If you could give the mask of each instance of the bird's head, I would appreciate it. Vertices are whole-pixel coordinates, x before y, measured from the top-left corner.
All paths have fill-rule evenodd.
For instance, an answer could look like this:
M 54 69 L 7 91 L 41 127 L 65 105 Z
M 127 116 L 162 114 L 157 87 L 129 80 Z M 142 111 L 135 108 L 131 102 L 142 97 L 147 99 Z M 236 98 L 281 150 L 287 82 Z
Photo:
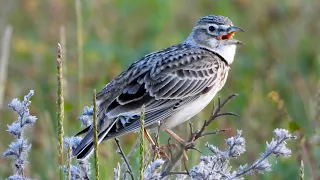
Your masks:
M 186 40 L 185 43 L 195 46 L 205 48 L 215 52 L 219 54 L 227 60 L 228 64 L 232 64 L 235 55 L 236 45 L 242 44 L 244 43 L 238 40 L 232 38 L 237 31 L 243 32 L 243 29 L 233 25 L 231 21 L 227 17 L 221 16 L 212 15 L 208 15 L 203 17 L 198 20 L 189 36 Z

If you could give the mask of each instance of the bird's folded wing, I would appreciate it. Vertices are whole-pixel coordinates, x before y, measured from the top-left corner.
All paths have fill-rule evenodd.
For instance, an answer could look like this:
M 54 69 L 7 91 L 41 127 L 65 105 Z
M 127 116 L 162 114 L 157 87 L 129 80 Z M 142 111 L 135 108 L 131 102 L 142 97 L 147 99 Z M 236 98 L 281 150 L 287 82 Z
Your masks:
M 99 114 L 110 119 L 129 118 L 128 122 L 125 120 L 119 121 L 118 128 L 114 129 L 117 132 L 125 132 L 134 131 L 139 128 L 139 117 L 142 105 L 146 105 L 146 114 L 145 121 L 147 126 L 166 118 L 179 109 L 196 99 L 208 88 L 212 88 L 217 81 L 219 67 L 223 64 L 222 57 L 207 50 L 195 49 L 188 47 L 181 47 L 173 51 L 169 50 L 165 50 L 145 56 L 142 60 L 136 62 L 126 71 L 118 76 L 115 80 L 109 83 L 97 97 L 98 100 Z

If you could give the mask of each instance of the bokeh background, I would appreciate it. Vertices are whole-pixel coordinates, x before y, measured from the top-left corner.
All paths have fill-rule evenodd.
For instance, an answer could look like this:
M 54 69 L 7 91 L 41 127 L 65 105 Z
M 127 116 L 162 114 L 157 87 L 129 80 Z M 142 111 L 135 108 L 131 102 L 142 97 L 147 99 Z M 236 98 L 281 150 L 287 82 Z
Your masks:
M 72 135 L 81 129 L 77 118 L 86 104 L 90 106 L 93 89 L 99 90 L 129 65 L 145 54 L 183 41 L 188 35 L 197 19 L 202 16 L 210 14 L 219 14 L 229 17 L 235 25 L 244 28 L 247 32 L 236 34 L 236 38 L 246 43 L 238 48 L 235 61 L 232 66 L 228 81 L 223 89 L 218 95 L 224 98 L 233 93 L 240 95 L 223 109 L 237 113 L 241 117 L 224 117 L 217 120 L 210 128 L 231 128 L 228 132 L 202 139 L 197 146 L 206 153 L 204 146 L 205 142 L 213 143 L 221 148 L 225 148 L 224 139 L 234 134 L 240 128 L 247 141 L 247 151 L 245 155 L 234 162 L 234 166 L 254 161 L 265 148 L 265 142 L 271 140 L 273 128 L 285 128 L 299 136 L 298 140 L 288 143 L 292 150 L 292 157 L 279 159 L 271 158 L 271 162 L 275 163 L 272 172 L 250 177 L 247 179 L 298 179 L 300 159 L 303 159 L 306 167 L 306 179 L 320 179 L 320 107 L 320 52 L 319 48 L 320 36 L 320 0 L 203 0 L 199 1 L 189 0 L 137 0 L 133 1 L 117 0 L 80 0 L 81 11 L 76 12 L 76 1 L 66 0 L 0 0 L 0 38 L 4 40 L 6 27 L 12 27 L 12 37 L 3 44 L 10 43 L 7 66 L 2 65 L 0 75 L 7 78 L 0 85 L 4 90 L 0 104 L 0 149 L 1 155 L 13 138 L 6 132 L 6 125 L 16 119 L 16 115 L 6 106 L 15 97 L 21 98 L 33 88 L 36 92 L 32 98 L 31 113 L 39 118 L 35 127 L 29 129 L 26 134 L 33 145 L 26 173 L 28 177 L 40 179 L 57 179 L 58 175 L 57 165 L 56 94 L 56 43 L 61 42 L 63 46 L 65 87 L 65 135 Z M 115 145 L 112 140 L 102 144 L 100 149 L 101 179 L 112 179 L 113 169 L 121 159 L 115 152 Z M 11 161 L 0 157 L 0 179 L 4 179 L 12 173 Z M 128 153 L 138 134 L 130 134 L 120 138 L 125 151 Z M 209 117 L 211 105 L 193 119 L 194 124 L 199 127 L 204 120 Z M 182 124 L 174 130 L 183 137 L 187 137 L 187 124 Z M 196 165 L 199 157 L 199 153 L 190 153 L 189 166 Z M 138 164 L 138 159 L 136 155 L 130 160 L 133 165 Z M 166 135 L 162 135 L 162 141 L 166 142 Z

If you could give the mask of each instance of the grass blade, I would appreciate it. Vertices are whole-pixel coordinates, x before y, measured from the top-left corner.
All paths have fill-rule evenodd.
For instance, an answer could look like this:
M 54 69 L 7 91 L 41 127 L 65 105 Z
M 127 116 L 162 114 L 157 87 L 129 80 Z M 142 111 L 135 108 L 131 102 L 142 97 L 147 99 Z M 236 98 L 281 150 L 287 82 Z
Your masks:
M 62 55 L 61 46 L 62 45 L 58 44 L 57 59 L 57 78 L 58 82 L 57 95 L 57 111 L 58 127 L 59 149 L 59 154 L 60 174 L 60 178 L 61 180 L 64 179 L 63 168 L 63 164 L 64 160 L 63 155 L 63 141 L 64 131 L 63 127 L 64 113 L 64 106 L 63 87 L 63 79 L 62 60 Z
M 97 114 L 96 97 L 96 90 L 94 90 L 93 93 L 93 117 L 94 133 L 94 153 L 95 169 L 95 174 L 96 180 L 99 180 L 100 176 L 99 175 L 99 170 L 98 147 L 98 136 L 97 119 Z

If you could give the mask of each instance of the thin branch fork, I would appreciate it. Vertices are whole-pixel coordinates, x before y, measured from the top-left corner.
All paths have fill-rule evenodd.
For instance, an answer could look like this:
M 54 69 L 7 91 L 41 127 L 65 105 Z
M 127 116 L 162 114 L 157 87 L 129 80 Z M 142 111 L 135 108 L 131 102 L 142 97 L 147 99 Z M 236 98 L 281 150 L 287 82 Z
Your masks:
M 223 113 L 219 113 L 224 106 L 233 98 L 239 95 L 236 94 L 231 94 L 226 100 L 221 103 L 221 100 L 219 96 L 218 99 L 218 104 L 217 108 L 214 102 L 212 111 L 211 116 L 209 119 L 210 120 L 206 120 L 200 130 L 193 134 L 193 133 L 191 130 L 192 134 L 191 139 L 188 140 L 190 141 L 194 141 L 204 136 L 203 133 L 207 126 L 209 126 L 213 120 L 214 121 L 217 118 L 221 116 L 228 116 L 226 115 L 239 116 L 236 114 L 231 112 Z M 204 134 L 207 135 L 209 134 Z M 225 131 L 224 129 L 223 131 Z
M 195 141 L 200 138 L 205 137 L 203 136 L 213 135 L 219 132 L 224 132 L 228 130 L 229 129 L 217 129 L 211 132 L 204 133 L 205 129 L 217 118 L 223 116 L 227 116 L 229 115 L 234 116 L 238 116 L 238 114 L 232 112 L 220 113 L 220 112 L 225 105 L 233 98 L 239 95 L 236 94 L 232 94 L 225 100 L 221 103 L 221 100 L 219 96 L 218 99 L 218 104 L 217 108 L 214 102 L 211 115 L 209 119 L 204 121 L 203 125 L 202 126 L 199 131 L 194 132 L 193 129 L 192 123 L 190 121 L 189 125 L 191 133 L 191 135 L 185 147 L 185 150 L 191 149 L 195 150 L 199 152 L 199 150 L 195 149 L 194 144 Z
M 119 150 L 118 152 L 122 157 L 124 161 L 127 166 L 127 172 L 126 170 L 124 175 L 128 174 L 130 175 L 132 180 L 135 180 L 134 175 L 133 177 L 132 169 L 126 156 L 123 151 L 123 149 L 122 149 L 118 138 L 114 138 L 116 144 Z

